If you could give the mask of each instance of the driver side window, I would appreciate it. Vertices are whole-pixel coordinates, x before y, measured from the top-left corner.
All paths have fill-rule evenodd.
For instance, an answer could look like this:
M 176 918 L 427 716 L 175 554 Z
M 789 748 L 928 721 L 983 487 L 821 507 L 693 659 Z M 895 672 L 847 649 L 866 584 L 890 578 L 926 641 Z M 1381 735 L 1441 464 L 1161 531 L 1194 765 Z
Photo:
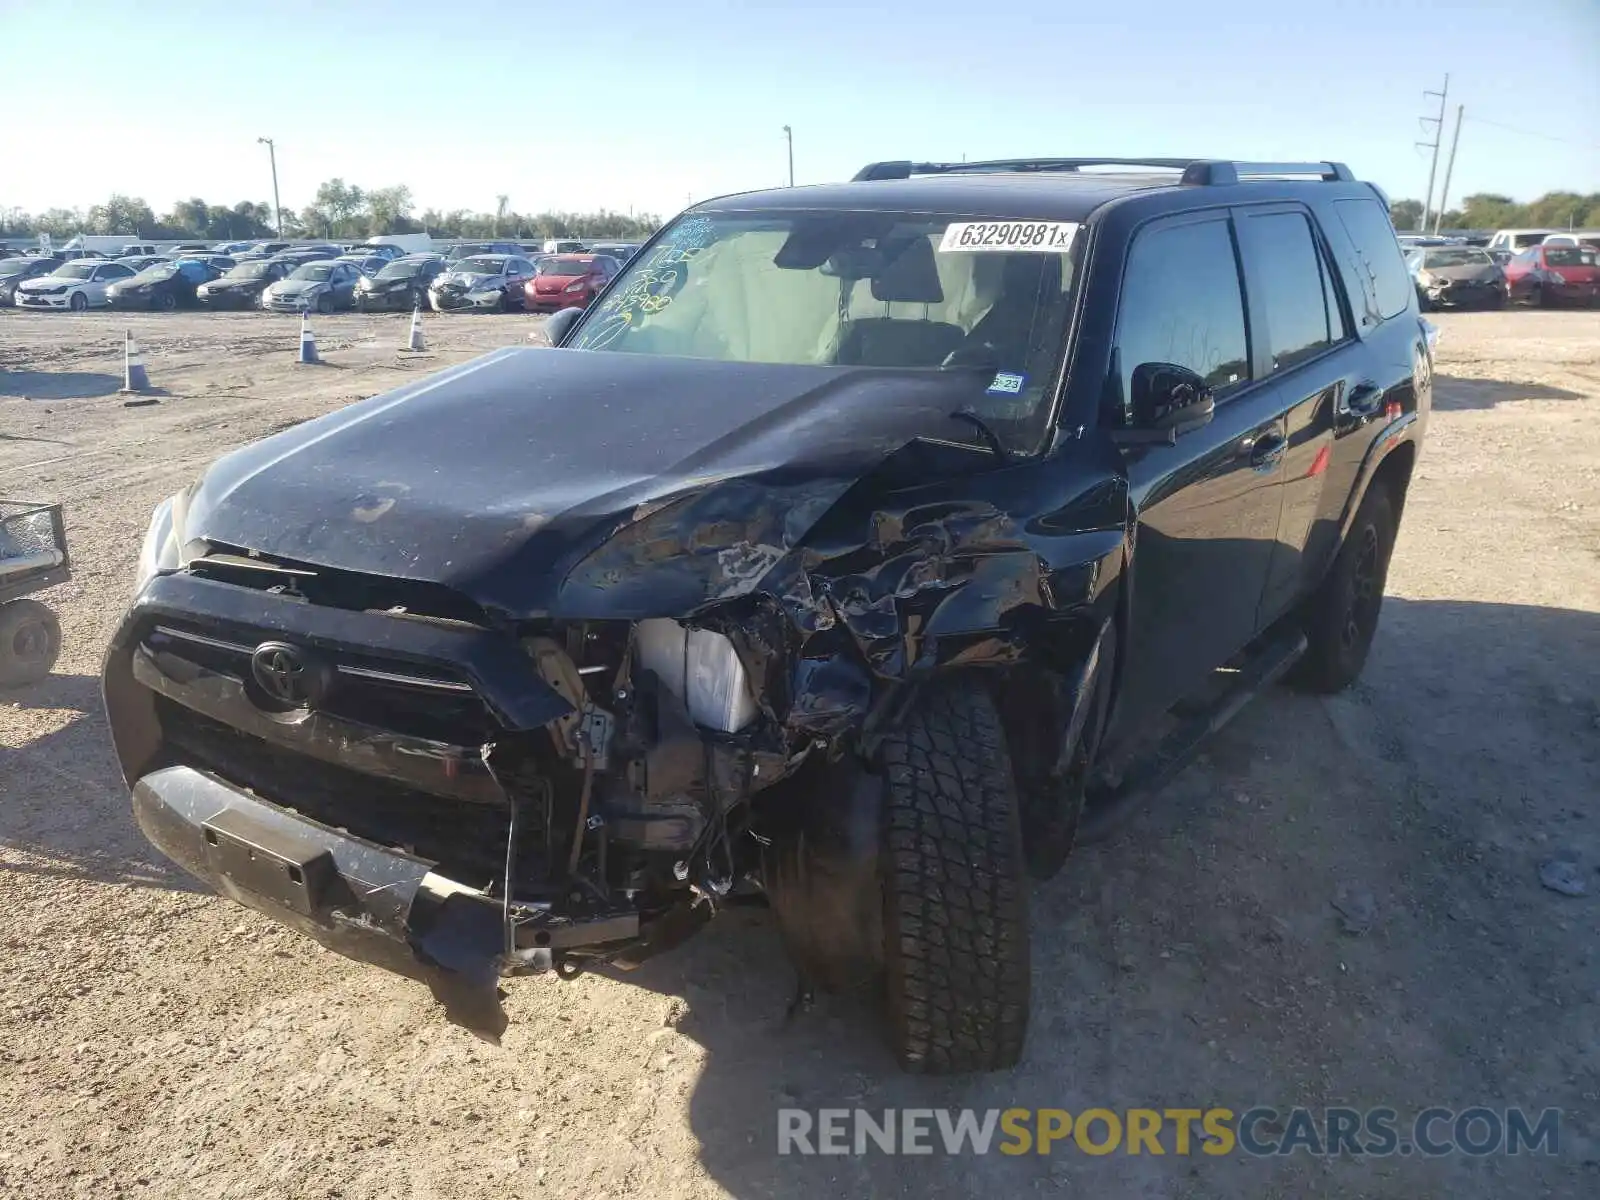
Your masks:
M 1202 221 L 1156 227 L 1140 233 L 1129 252 L 1119 306 L 1117 341 L 1122 424 L 1130 424 L 1133 370 L 1143 363 L 1171 363 L 1197 372 L 1221 399 L 1227 391 L 1250 380 L 1250 361 L 1238 260 L 1229 220 L 1224 215 Z

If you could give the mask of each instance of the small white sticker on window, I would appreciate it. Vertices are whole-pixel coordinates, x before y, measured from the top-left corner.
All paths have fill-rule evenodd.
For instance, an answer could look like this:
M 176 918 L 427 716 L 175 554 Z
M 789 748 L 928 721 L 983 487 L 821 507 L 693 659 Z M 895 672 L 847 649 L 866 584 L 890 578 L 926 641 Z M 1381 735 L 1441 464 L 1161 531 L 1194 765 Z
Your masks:
M 1017 395 L 1022 391 L 1027 377 L 1023 374 L 1019 373 L 999 372 L 994 378 L 992 382 L 986 390 L 988 394 L 997 395 Z
M 991 221 L 987 222 L 955 222 L 948 226 L 939 248 L 941 252 L 988 252 L 1005 253 L 1024 252 L 1063 253 L 1069 250 L 1079 226 L 1076 222 L 1028 221 Z

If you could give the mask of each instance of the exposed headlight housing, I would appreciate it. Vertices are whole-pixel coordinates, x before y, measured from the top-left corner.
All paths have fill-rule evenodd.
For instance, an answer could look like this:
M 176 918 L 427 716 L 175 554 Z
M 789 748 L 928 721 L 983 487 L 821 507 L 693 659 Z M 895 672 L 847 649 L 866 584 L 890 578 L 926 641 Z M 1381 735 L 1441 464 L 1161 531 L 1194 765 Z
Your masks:
M 666 689 L 683 699 L 695 724 L 724 733 L 735 733 L 755 720 L 758 713 L 744 666 L 729 638 L 708 630 L 689 628 L 672 619 L 656 618 L 638 622 L 635 643 L 640 667 L 654 672 Z
M 187 492 L 180 492 L 164 501 L 156 508 L 140 549 L 136 572 L 134 593 L 138 594 L 155 574 L 178 569 L 182 564 L 181 536 L 184 511 L 187 506 Z

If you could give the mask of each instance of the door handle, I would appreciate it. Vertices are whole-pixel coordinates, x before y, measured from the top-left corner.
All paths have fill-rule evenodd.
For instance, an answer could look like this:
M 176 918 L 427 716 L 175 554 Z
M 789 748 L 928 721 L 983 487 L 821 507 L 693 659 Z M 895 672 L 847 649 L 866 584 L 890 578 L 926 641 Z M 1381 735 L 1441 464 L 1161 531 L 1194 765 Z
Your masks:
M 1288 446 L 1287 440 L 1280 434 L 1269 433 L 1255 439 L 1249 454 L 1249 461 L 1254 470 L 1264 472 L 1271 470 L 1283 458 Z
M 1346 406 L 1351 412 L 1361 416 L 1369 415 L 1377 410 L 1382 399 L 1383 389 L 1372 381 L 1364 381 L 1352 388 L 1347 397 Z

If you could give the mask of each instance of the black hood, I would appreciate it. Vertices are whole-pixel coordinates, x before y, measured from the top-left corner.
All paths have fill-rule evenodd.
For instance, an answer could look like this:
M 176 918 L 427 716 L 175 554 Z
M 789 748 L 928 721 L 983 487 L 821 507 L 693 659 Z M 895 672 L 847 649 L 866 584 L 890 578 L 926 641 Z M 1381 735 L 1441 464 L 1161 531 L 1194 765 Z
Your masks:
M 192 499 L 184 536 L 313 565 L 442 584 L 503 615 L 676 616 L 694 602 L 752 590 L 851 484 L 915 438 L 971 440 L 972 430 L 947 415 L 981 395 L 984 381 L 969 373 L 751 364 L 576 350 L 506 349 L 289 430 L 224 457 L 205 474 Z M 652 585 L 649 572 L 685 555 L 715 564 L 689 584 L 677 568 Z M 630 524 L 625 570 L 599 569 L 600 561 L 617 562 L 616 546 L 584 563 L 608 538 Z M 989 452 L 960 450 L 953 455 L 968 471 L 996 464 Z

